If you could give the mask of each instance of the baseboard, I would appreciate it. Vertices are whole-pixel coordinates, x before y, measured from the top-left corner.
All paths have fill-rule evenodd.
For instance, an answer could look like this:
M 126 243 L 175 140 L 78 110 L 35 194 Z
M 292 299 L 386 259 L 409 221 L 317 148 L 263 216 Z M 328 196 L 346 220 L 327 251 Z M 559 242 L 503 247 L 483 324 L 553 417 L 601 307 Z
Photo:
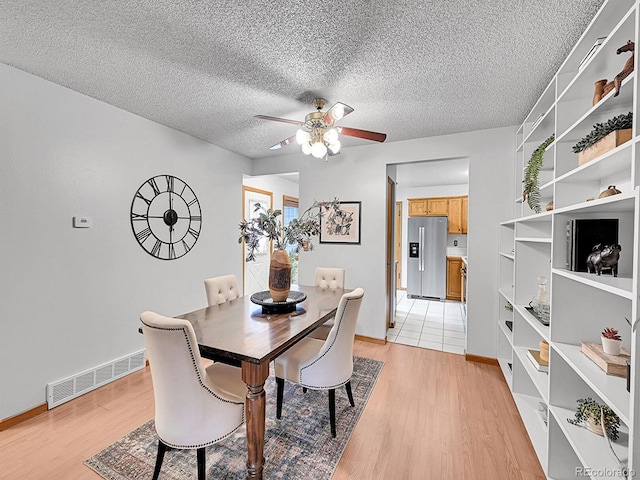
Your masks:
M 386 344 L 386 337 L 385 339 L 381 339 L 370 337 L 363 336 L 355 334 L 355 338 L 356 340 L 360 340 L 362 341 L 380 344 Z
M 492 365 L 499 366 L 498 360 L 494 358 L 475 355 L 467 353 L 465 353 L 465 360 L 474 362 L 487 364 Z
M 47 411 L 47 404 L 45 403 L 27 411 L 13 417 L 8 418 L 0 421 L 0 431 L 2 431 L 25 421 Z

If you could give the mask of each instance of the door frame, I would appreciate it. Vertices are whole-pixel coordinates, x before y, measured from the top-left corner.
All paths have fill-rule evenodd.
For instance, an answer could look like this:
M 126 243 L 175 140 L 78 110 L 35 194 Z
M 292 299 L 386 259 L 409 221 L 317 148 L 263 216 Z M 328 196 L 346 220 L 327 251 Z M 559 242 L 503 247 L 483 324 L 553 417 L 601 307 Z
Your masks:
M 395 215 L 395 181 L 391 178 L 387 176 L 386 203 L 386 296 L 385 306 L 386 324 L 386 328 L 393 328 L 395 324 L 396 290 L 396 285 L 394 267 L 394 255 L 395 245 L 394 241 L 395 233 L 394 225 Z
M 246 219 L 246 212 L 245 208 L 246 202 L 246 192 L 253 192 L 257 193 L 262 194 L 270 198 L 269 210 L 273 208 L 273 193 L 269 191 L 256 188 L 244 185 L 242 187 L 242 220 Z M 245 256 L 246 252 L 244 242 L 243 240 L 241 252 L 242 256 L 241 260 L 242 262 L 242 288 L 243 296 L 245 293 L 245 263 L 246 265 Z M 269 261 L 271 255 L 272 249 L 272 245 L 270 242 L 269 249 Z
M 403 260 L 402 251 L 402 225 L 403 205 L 403 201 L 395 201 L 395 213 L 394 228 L 395 236 L 394 241 L 395 247 L 394 256 L 395 266 L 396 290 L 402 290 L 402 264 Z

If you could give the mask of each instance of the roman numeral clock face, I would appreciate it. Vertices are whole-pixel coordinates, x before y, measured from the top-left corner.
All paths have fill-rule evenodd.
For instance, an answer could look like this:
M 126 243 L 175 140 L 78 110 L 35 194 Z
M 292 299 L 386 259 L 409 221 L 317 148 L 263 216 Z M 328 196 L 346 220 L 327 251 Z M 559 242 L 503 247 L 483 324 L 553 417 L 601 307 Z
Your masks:
M 194 192 L 185 182 L 178 178 L 170 175 L 158 175 L 147 180 L 136 192 L 131 205 L 131 221 L 133 232 L 138 242 L 147 253 L 159 259 L 166 260 L 172 260 L 182 257 L 192 249 L 199 237 L 201 226 L 201 211 L 199 202 Z

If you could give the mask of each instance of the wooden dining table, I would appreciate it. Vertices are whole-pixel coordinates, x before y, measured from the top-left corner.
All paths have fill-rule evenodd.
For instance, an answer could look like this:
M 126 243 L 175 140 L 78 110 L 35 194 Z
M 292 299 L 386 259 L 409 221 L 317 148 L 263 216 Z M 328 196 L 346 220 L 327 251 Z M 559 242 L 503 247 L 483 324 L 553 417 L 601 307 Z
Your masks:
M 334 315 L 342 295 L 351 290 L 345 289 L 328 289 L 312 286 L 292 285 L 291 290 L 306 293 L 307 298 L 296 305 L 295 310 L 287 313 L 263 313 L 262 307 L 252 302 L 249 295 L 214 306 L 208 307 L 178 316 L 189 321 L 193 325 L 201 354 L 205 358 L 241 367 L 242 377 L 247 386 L 246 401 L 246 429 L 248 453 L 247 479 L 263 479 L 266 398 L 264 385 L 269 375 L 269 362 L 294 345 Z

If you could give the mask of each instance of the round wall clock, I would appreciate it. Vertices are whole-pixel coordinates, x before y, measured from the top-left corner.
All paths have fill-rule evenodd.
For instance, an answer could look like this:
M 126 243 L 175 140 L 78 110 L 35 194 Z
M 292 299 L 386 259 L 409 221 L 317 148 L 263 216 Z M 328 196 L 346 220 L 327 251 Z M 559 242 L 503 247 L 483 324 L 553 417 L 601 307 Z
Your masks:
M 151 178 L 142 184 L 135 194 L 131 206 L 131 225 L 136 239 L 145 251 L 156 258 L 164 260 L 172 260 L 182 257 L 192 249 L 199 237 L 201 226 L 201 211 L 199 202 L 195 194 L 186 182 L 172 175 L 158 175 Z

